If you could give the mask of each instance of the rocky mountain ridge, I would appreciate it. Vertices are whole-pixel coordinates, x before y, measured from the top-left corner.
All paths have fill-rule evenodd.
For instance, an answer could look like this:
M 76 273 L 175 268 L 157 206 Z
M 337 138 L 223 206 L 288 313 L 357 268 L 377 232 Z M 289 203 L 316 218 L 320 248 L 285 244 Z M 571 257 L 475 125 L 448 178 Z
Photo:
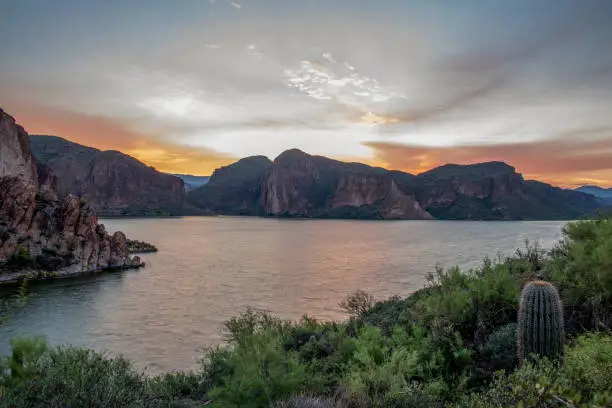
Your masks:
M 32 271 L 36 274 L 45 271 L 64 276 L 115 268 L 135 267 L 141 265 L 139 257 L 129 257 L 125 234 L 117 232 L 110 236 L 102 225 L 98 224 L 97 217 L 89 203 L 83 199 L 70 194 L 62 196 L 56 190 L 57 179 L 49 168 L 34 159 L 31 153 L 28 134 L 12 117 L 0 109 L 0 150 L 1 154 L 0 179 L 0 281 L 11 281 L 25 277 L 24 271 Z
M 211 214 L 276 216 L 283 217 L 397 219 L 513 220 L 573 219 L 596 209 L 601 205 L 590 195 L 554 187 L 544 183 L 524 179 L 513 167 L 501 162 L 492 162 L 469 165 L 444 165 L 419 175 L 373 167 L 358 163 L 346 163 L 319 156 L 312 156 L 294 148 L 282 153 L 273 162 L 262 156 L 246 158 L 214 172 L 208 184 L 189 192 L 189 198 L 204 210 Z M 258 163 L 255 169 L 252 165 L 254 161 Z
M 94 207 L 98 215 L 109 216 L 132 215 L 180 215 L 186 212 L 184 182 L 178 177 L 160 172 L 130 156 L 117 151 L 103 151 L 78 144 L 56 136 L 46 136 L 30 135 L 30 142 L 33 155 L 38 160 L 50 168 L 58 178 L 57 190 L 61 193 L 69 193 L 86 198 Z

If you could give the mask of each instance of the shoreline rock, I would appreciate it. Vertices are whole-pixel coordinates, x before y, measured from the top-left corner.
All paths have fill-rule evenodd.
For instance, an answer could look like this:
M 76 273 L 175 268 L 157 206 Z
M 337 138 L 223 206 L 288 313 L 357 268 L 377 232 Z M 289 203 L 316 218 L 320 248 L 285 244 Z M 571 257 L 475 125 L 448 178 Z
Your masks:
M 7 286 L 20 283 L 24 280 L 38 282 L 52 280 L 62 279 L 113 272 L 128 270 L 139 269 L 145 267 L 145 263 L 141 261 L 140 257 L 136 256 L 130 260 L 130 263 L 126 262 L 125 266 L 114 268 L 109 268 L 94 270 L 79 271 L 70 267 L 55 271 L 50 271 L 39 269 L 30 269 L 18 271 L 0 271 L 0 286 Z
M 132 254 L 141 253 L 151 253 L 158 252 L 158 249 L 152 244 L 143 241 L 133 240 L 127 239 L 127 247 L 128 253 Z
M 55 187 L 55 177 L 49 168 L 33 159 L 30 149 L 28 134 L 12 117 L 0 109 L 0 266 L 0 283 L 30 276 L 46 278 L 56 276 L 66 277 L 109 270 L 139 267 L 143 264 L 139 257 L 134 259 L 129 256 L 127 237 L 121 232 L 116 232 L 111 236 L 98 220 L 93 207 L 83 198 L 70 194 L 60 197 Z

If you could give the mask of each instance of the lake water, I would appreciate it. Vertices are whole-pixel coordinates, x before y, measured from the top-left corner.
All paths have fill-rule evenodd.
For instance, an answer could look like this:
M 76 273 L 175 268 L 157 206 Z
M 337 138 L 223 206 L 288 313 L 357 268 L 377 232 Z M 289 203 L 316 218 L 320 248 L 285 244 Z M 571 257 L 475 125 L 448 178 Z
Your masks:
M 348 293 L 361 288 L 382 299 L 394 295 L 407 295 L 423 286 L 425 274 L 434 270 L 435 265 L 468 267 L 476 265 L 487 255 L 493 257 L 499 253 L 510 254 L 528 239 L 549 248 L 560 238 L 563 222 L 488 222 L 300 220 L 227 217 L 188 217 L 172 219 L 124 219 L 103 221 L 109 231 L 123 230 L 130 238 L 151 242 L 159 248 L 159 253 L 142 255 L 148 266 L 142 270 L 100 274 L 91 277 L 33 284 L 29 287 L 31 296 L 26 305 L 15 313 L 0 329 L 0 355 L 9 352 L 9 338 L 19 335 L 44 334 L 50 344 L 72 344 L 123 354 L 148 371 L 197 368 L 201 347 L 218 344 L 222 322 L 250 307 L 266 309 L 284 318 L 297 319 L 306 314 L 322 319 L 335 319 L 345 317 L 337 305 Z

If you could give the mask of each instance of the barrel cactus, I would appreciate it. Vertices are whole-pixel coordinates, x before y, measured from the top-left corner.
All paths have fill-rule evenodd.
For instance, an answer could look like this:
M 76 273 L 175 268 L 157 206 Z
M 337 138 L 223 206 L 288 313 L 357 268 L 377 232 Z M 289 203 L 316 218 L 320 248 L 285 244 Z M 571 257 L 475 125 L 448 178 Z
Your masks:
M 521 293 L 517 332 L 518 356 L 521 361 L 532 354 L 553 359 L 563 354 L 564 348 L 564 324 L 562 304 L 557 290 L 551 283 L 539 280 L 527 283 Z

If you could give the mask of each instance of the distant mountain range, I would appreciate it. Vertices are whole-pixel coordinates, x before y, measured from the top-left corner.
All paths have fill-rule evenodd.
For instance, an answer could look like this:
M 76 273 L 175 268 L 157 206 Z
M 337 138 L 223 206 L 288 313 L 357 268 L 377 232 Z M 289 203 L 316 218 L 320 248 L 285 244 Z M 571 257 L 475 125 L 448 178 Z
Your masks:
M 276 216 L 287 217 L 390 219 L 516 220 L 573 219 L 597 209 L 600 205 L 593 196 L 580 192 L 558 188 L 538 181 L 525 180 L 513 167 L 501 162 L 493 162 L 470 165 L 446 165 L 418 175 L 372 167 L 357 163 L 346 163 L 319 156 L 311 156 L 295 148 L 284 152 L 273 161 L 263 156 L 249 157 L 215 171 L 207 184 L 190 192 L 187 197 L 199 207 L 211 214 Z
M 185 191 L 190 191 L 209 182 L 210 176 L 199 176 L 184 174 L 171 174 L 181 179 L 182 179 L 184 183 Z
M 603 204 L 600 199 L 581 191 L 566 190 L 536 181 L 526 180 L 512 167 L 500 161 L 468 165 L 448 164 L 417 175 L 354 163 L 346 163 L 292 149 L 284 152 L 273 161 L 263 156 L 248 157 L 216 170 L 210 177 L 162 173 L 125 154 L 114 151 L 102 151 L 52 136 L 30 136 L 33 155 L 53 171 L 59 191 L 81 195 L 93 203 L 101 215 L 242 215 L 320 218 L 383 219 L 524 220 L 573 219 L 594 211 Z
M 612 188 L 606 189 L 598 186 L 588 185 L 584 185 L 574 190 L 592 195 L 597 198 L 600 203 L 607 206 L 612 206 Z

